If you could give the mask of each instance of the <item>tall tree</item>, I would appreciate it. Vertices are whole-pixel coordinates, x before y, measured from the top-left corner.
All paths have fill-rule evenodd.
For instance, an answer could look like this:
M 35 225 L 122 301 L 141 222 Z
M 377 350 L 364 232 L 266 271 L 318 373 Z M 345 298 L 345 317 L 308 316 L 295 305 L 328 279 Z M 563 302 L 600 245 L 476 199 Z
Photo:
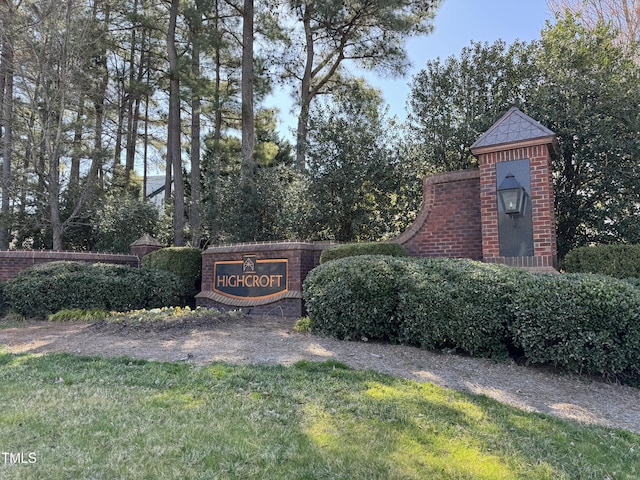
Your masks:
M 242 85 L 241 89 L 242 105 L 241 111 L 242 131 L 242 150 L 241 183 L 240 187 L 241 191 L 243 208 L 241 212 L 243 228 L 242 241 L 256 240 L 257 220 L 255 216 L 255 206 L 257 199 L 255 171 L 255 128 L 254 105 L 254 0 L 244 0 L 243 7 L 242 54 Z
M 360 67 L 385 73 L 396 74 L 404 73 L 408 64 L 404 43 L 409 36 L 429 33 L 432 29 L 432 22 L 439 0 L 348 0 L 341 2 L 329 0 L 289 0 L 290 9 L 296 16 L 301 28 L 288 47 L 289 55 L 284 61 L 287 74 L 299 82 L 299 112 L 296 138 L 297 144 L 296 161 L 299 168 L 304 168 L 309 114 L 311 103 L 318 95 L 330 92 L 341 80 L 345 64 L 350 62 Z M 298 44 L 302 47 L 302 52 L 297 49 Z
M 562 153 L 554 160 L 559 252 L 565 253 L 572 248 L 592 242 L 640 242 L 640 227 L 636 220 L 640 210 L 640 150 L 638 105 L 640 105 L 640 67 L 634 61 L 638 53 L 617 42 L 616 31 L 602 21 L 589 30 L 570 14 L 544 29 L 534 58 L 539 74 L 531 78 L 527 106 L 534 117 L 558 135 Z
M 184 180 L 182 167 L 181 150 L 180 95 L 180 69 L 178 53 L 176 43 L 176 27 L 179 10 L 179 0 L 171 0 L 169 14 L 169 25 L 167 35 L 167 48 L 169 64 L 169 112 L 167 128 L 167 176 L 171 175 L 172 170 L 173 184 L 173 234 L 173 242 L 175 246 L 184 246 L 184 215 L 185 211 L 184 196 Z
M 640 242 L 640 227 L 637 221 L 640 202 L 640 143 L 637 133 L 640 129 L 640 118 L 637 111 L 640 104 L 640 68 L 634 61 L 638 52 L 623 47 L 617 42 L 615 29 L 601 21 L 594 29 L 588 29 L 574 16 L 569 14 L 544 28 L 539 42 L 505 49 L 502 41 L 492 45 L 475 45 L 474 52 L 478 77 L 485 79 L 484 83 L 469 82 L 469 75 L 458 68 L 464 61 L 450 57 L 445 65 L 457 65 L 456 69 L 438 68 L 439 62 L 432 63 L 414 79 L 411 97 L 413 127 L 432 144 L 440 141 L 447 148 L 437 149 L 430 147 L 423 150 L 427 162 L 439 169 L 453 169 L 472 166 L 469 145 L 504 112 L 512 101 L 518 103 L 521 109 L 557 134 L 561 152 L 553 159 L 559 255 L 564 255 L 572 248 L 594 242 Z M 441 156 L 455 160 L 443 163 Z M 481 58 L 496 59 L 482 63 Z M 470 51 L 464 49 L 463 60 Z
M 81 4 L 72 0 L 57 2 L 43 0 L 37 5 L 27 3 L 14 19 L 30 27 L 30 35 L 21 37 L 20 58 L 15 61 L 21 95 L 28 102 L 23 111 L 30 117 L 27 121 L 28 130 L 22 132 L 29 145 L 24 157 L 38 177 L 38 191 L 29 194 L 36 198 L 46 198 L 46 204 L 42 205 L 48 210 L 48 222 L 52 233 L 51 246 L 56 249 L 63 248 L 63 235 L 81 215 L 91 197 L 95 183 L 97 171 L 94 165 L 85 169 L 86 173 L 82 181 L 82 194 L 70 198 L 70 204 L 63 204 L 64 193 L 69 190 L 69 162 L 72 157 L 72 142 L 74 127 L 70 119 L 77 118 L 82 99 L 86 97 L 93 85 L 87 78 L 87 65 L 92 64 L 95 40 L 89 11 Z
M 190 179 L 191 191 L 189 209 L 190 237 L 192 246 L 199 247 L 202 234 L 201 201 L 202 197 L 201 164 L 201 123 L 202 109 L 201 62 L 202 48 L 205 41 L 203 19 L 206 13 L 204 0 L 196 0 L 192 8 L 188 9 L 185 15 L 189 28 L 191 51 L 191 69 L 189 82 L 191 89 L 191 124 L 190 147 L 190 160 L 191 172 Z
M 396 196 L 401 188 L 397 182 L 400 166 L 395 157 L 393 147 L 396 143 L 392 126 L 386 117 L 379 91 L 366 86 L 362 81 L 353 81 L 337 91 L 333 101 L 315 106 L 310 115 L 309 144 L 308 153 L 309 193 L 313 206 L 309 215 L 320 238 L 347 241 L 377 240 L 390 233 L 398 204 Z
M 15 7 L 12 0 L 5 0 L 0 3 L 0 27 L 2 31 L 0 38 L 0 144 L 2 148 L 2 168 L 1 189 L 2 187 L 0 214 L 0 249 L 7 250 L 9 245 L 9 226 L 11 175 L 12 161 L 12 134 L 14 94 L 13 89 L 14 75 L 13 56 L 13 18 L 15 14 Z
M 411 85 L 409 124 L 413 142 L 419 155 L 428 160 L 426 171 L 447 171 L 475 166 L 475 159 L 470 150 L 470 145 L 511 106 L 523 102 L 526 94 L 524 80 L 532 74 L 530 62 L 531 46 L 517 42 L 508 47 L 505 42 L 499 40 L 492 44 L 472 42 L 470 46 L 463 48 L 459 56 L 452 56 L 443 61 L 439 59 L 429 60 L 424 69 L 414 76 Z

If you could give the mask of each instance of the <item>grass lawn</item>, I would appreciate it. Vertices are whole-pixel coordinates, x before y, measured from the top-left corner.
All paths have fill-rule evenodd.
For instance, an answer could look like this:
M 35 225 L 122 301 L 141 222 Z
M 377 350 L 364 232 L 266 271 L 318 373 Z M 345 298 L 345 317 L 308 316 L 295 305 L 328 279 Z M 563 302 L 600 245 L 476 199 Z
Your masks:
M 218 363 L 207 367 L 69 355 L 12 355 L 0 349 L 0 479 L 351 479 L 640 479 L 640 436 L 619 430 L 584 426 L 541 415 L 529 414 L 481 396 L 470 395 L 372 372 L 353 371 L 336 362 L 317 363 L 303 362 L 291 367 L 233 366 Z

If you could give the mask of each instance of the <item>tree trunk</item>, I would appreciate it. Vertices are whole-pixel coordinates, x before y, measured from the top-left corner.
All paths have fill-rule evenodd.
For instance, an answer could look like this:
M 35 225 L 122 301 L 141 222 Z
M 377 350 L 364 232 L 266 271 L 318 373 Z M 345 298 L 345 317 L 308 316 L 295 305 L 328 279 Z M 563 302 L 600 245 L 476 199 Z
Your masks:
M 221 75 L 222 68 L 221 47 L 220 42 L 216 42 L 214 59 L 215 67 L 214 92 L 214 111 L 215 109 L 214 124 L 212 153 L 213 169 L 213 173 L 208 177 L 211 179 L 209 184 L 210 194 L 210 201 L 213 207 L 211 213 L 211 218 L 209 228 L 211 241 L 215 243 L 218 239 L 219 232 L 218 211 L 218 200 L 217 196 L 218 182 L 220 175 L 221 140 L 222 136 L 222 111 L 221 90 L 222 86 Z M 219 3 L 215 0 L 215 30 L 219 35 Z
M 242 101 L 241 111 L 242 133 L 242 159 L 240 181 L 240 193 L 242 200 L 238 215 L 238 232 L 240 241 L 249 241 L 256 240 L 257 234 L 257 217 L 255 213 L 257 191 L 255 179 L 255 161 L 254 157 L 255 143 L 255 127 L 253 94 L 254 78 L 253 58 L 254 44 L 254 0 L 244 0 L 243 16 L 242 67 L 241 93 Z
M 70 173 L 69 176 L 69 184 L 72 189 L 79 188 L 80 174 L 80 167 L 82 152 L 82 137 L 84 110 L 85 109 L 84 102 L 85 104 L 84 97 L 79 100 L 78 111 L 76 115 L 76 123 L 74 127 L 74 135 L 72 152 Z
M 191 150 L 190 154 L 191 172 L 191 199 L 189 217 L 190 221 L 191 245 L 199 249 L 201 238 L 201 183 L 200 174 L 201 170 L 200 166 L 201 144 L 200 138 L 201 134 L 201 98 L 198 83 L 200 79 L 200 37 L 202 33 L 201 24 L 201 16 L 194 21 L 198 22 L 193 28 L 193 34 L 192 68 L 193 80 L 196 84 L 192 91 L 191 135 Z
M 124 184 L 126 189 L 129 185 L 130 173 L 134 168 L 135 156 L 135 148 L 137 137 L 137 117 L 136 108 L 138 95 L 137 91 L 138 89 L 135 82 L 136 76 L 136 53 L 137 33 L 138 25 L 134 23 L 131 30 L 131 34 L 129 56 L 129 86 L 127 96 L 127 119 L 126 134 Z M 134 0 L 133 11 L 134 16 L 138 16 L 138 1 Z
M 308 4 L 304 12 L 303 21 L 305 33 L 306 53 L 305 67 L 301 84 L 300 101 L 300 113 L 298 119 L 296 137 L 296 166 L 298 170 L 303 171 L 305 167 L 305 159 L 307 142 L 309 113 L 311 98 L 311 82 L 313 73 L 314 51 L 314 47 L 313 34 L 311 26 L 311 13 L 312 5 Z
M 12 137 L 13 107 L 13 46 L 9 35 L 5 35 L 1 40 L 0 69 L 0 132 L 2 143 L 3 168 L 2 173 L 2 198 L 0 224 L 0 249 L 4 250 L 8 249 L 9 239 L 9 226 L 11 175 Z M 3 25 L 3 29 L 6 33 L 11 31 L 11 14 Z
M 242 157 L 241 182 L 244 187 L 248 186 L 253 182 L 254 166 L 255 131 L 254 118 L 253 91 L 254 78 L 253 59 L 254 36 L 253 38 L 254 12 L 254 7 L 253 0 L 244 0 L 243 23 L 242 79 Z
M 167 37 L 167 46 L 170 72 L 169 70 L 170 85 L 169 102 L 167 147 L 167 163 L 172 166 L 174 183 L 174 210 L 173 214 L 174 246 L 184 246 L 184 182 L 180 153 L 180 83 L 178 57 L 175 41 L 176 26 L 179 4 L 179 0 L 171 0 L 169 25 Z

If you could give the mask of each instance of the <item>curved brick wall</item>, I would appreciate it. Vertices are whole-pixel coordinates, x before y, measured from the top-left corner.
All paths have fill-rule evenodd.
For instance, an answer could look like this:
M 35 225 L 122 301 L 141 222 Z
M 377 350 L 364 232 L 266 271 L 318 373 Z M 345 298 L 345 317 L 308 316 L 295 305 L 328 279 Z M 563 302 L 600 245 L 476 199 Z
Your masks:
M 482 233 L 480 199 L 480 171 L 474 169 L 438 174 L 423 178 L 423 198 L 421 210 L 411 227 L 392 241 L 403 245 L 409 254 L 414 256 L 482 259 Z
M 7 251 L 0 251 L 0 281 L 5 281 L 16 276 L 22 271 L 34 265 L 56 261 L 77 261 L 91 263 L 107 263 L 127 265 L 138 268 L 140 263 L 139 258 L 135 255 L 82 252 L 59 251 L 13 250 Z

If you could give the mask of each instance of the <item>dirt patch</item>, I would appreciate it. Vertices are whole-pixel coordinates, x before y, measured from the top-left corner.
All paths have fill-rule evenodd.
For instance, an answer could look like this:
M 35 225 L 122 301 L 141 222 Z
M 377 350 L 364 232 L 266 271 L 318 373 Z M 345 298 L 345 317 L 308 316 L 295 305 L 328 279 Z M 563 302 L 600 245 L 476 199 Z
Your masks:
M 587 378 L 518 365 L 510 361 L 498 363 L 489 360 L 439 354 L 405 346 L 343 341 L 294 332 L 294 319 L 235 315 L 210 318 L 184 318 L 147 324 L 137 322 L 115 323 L 101 321 L 91 324 L 72 322 L 24 322 L 0 329 L 0 343 L 13 353 L 37 353 L 66 352 L 85 355 L 124 356 L 160 361 L 185 361 L 199 366 L 216 362 L 290 365 L 301 360 L 320 361 L 334 358 L 356 369 L 371 369 L 397 376 L 488 396 L 500 401 L 528 411 L 545 413 L 581 422 L 621 428 L 640 433 L 640 390 Z

